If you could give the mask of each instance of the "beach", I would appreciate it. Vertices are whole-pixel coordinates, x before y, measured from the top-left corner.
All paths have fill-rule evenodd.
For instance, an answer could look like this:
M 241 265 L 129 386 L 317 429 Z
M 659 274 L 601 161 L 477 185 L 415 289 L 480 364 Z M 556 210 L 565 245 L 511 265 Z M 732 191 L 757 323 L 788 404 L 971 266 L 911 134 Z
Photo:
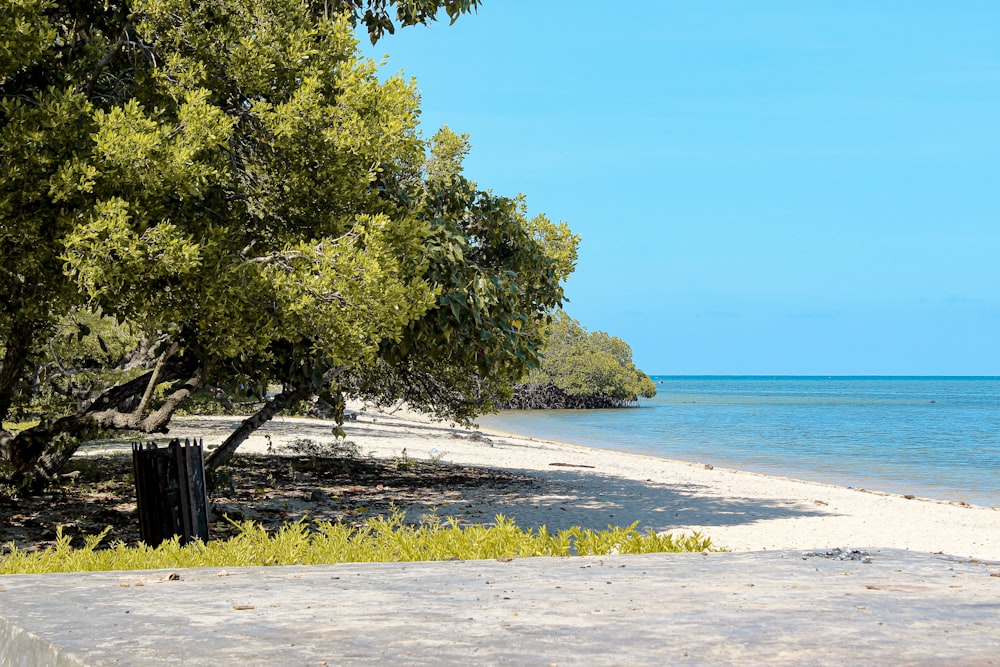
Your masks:
M 482 429 L 474 430 L 448 425 L 408 411 L 376 412 L 359 408 L 356 419 L 345 422 L 346 436 L 366 456 L 481 466 L 518 473 L 531 481 L 508 489 L 486 488 L 437 495 L 401 508 L 411 521 L 431 513 L 469 523 L 487 523 L 501 513 L 523 527 L 557 530 L 576 525 L 594 529 L 637 523 L 639 529 L 665 533 L 699 532 L 712 538 L 714 545 L 736 551 L 892 548 L 1000 562 L 1000 508 L 890 494 L 874 489 L 853 489 L 654 457 L 598 449 Z M 330 421 L 298 418 L 275 418 L 240 447 L 243 452 L 279 451 L 298 438 L 320 443 L 335 441 Z M 170 436 L 203 438 L 207 448 L 219 443 L 240 422 L 238 417 L 184 417 L 173 421 Z
M 4 577 L 0 618 L 0 657 L 72 656 L 74 663 L 104 664 L 125 654 L 144 664 L 387 664 L 816 664 L 992 664 L 998 654 L 996 595 L 1000 561 L 1000 509 L 865 491 L 444 425 L 413 414 L 363 412 L 344 425 L 350 445 L 335 440 L 329 420 L 275 418 L 244 444 L 248 453 L 227 469 L 235 478 L 251 467 L 260 474 L 239 480 L 246 521 L 272 514 L 268 530 L 298 520 L 357 521 L 399 510 L 415 521 L 430 513 L 466 524 L 487 523 L 503 513 L 524 528 L 629 525 L 660 532 L 702 531 L 734 553 L 635 554 L 572 558 L 512 558 L 268 567 L 216 567 L 135 572 L 78 572 Z M 220 443 L 239 423 L 240 417 L 175 418 L 168 437 L 199 437 L 207 447 Z M 111 442 L 86 446 L 79 454 L 105 460 L 127 458 L 100 454 L 123 447 Z M 325 442 L 354 460 L 308 460 L 312 453 L 323 454 Z M 225 492 L 213 497 L 213 513 L 226 503 Z

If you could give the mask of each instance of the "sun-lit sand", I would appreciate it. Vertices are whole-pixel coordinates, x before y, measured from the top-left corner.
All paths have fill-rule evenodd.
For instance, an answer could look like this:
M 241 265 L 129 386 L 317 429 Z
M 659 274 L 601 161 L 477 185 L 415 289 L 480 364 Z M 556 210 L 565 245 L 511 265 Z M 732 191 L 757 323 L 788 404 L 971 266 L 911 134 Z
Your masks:
M 366 454 L 389 458 L 405 455 L 413 458 L 520 471 L 532 477 L 535 483 L 506 492 L 465 493 L 452 504 L 404 508 L 412 515 L 434 511 L 441 516 L 457 516 L 469 522 L 489 522 L 498 512 L 512 518 L 523 527 L 547 526 L 551 531 L 575 525 L 592 528 L 638 523 L 639 528 L 663 532 L 703 532 L 717 545 L 734 550 L 861 548 L 886 547 L 1000 561 L 1000 508 L 973 506 L 807 482 L 640 455 L 627 454 L 488 431 L 472 431 L 432 421 L 423 416 L 401 410 L 391 414 L 362 411 L 356 420 L 345 423 L 346 436 Z M 240 451 L 265 451 L 269 444 L 277 449 L 297 438 L 332 442 L 331 423 L 322 420 L 278 418 L 256 433 Z M 238 422 L 238 418 L 196 417 L 174 420 L 171 436 L 199 435 L 207 446 L 219 443 Z

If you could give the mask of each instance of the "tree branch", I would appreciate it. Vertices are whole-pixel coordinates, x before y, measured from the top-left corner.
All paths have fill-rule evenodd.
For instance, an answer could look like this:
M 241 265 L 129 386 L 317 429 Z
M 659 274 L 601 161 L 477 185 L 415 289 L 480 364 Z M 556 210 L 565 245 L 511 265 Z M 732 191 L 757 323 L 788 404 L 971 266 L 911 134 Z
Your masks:
M 89 100 L 101 74 L 110 62 L 121 50 L 124 45 L 129 42 L 128 35 L 128 31 L 134 26 L 138 19 L 138 14 L 132 14 L 126 21 L 118 40 L 99 62 L 91 75 L 89 82 L 85 91 L 85 95 Z
M 173 414 L 187 398 L 204 386 L 208 368 L 199 368 L 185 383 L 174 389 L 160 408 L 143 419 L 140 414 L 139 430 L 149 433 L 154 432 L 166 432 L 166 426 Z
M 41 474 L 57 471 L 75 450 L 75 445 L 69 446 L 67 454 L 54 444 L 60 436 L 68 435 L 78 439 L 98 428 L 129 429 L 150 432 L 162 431 L 170 416 L 180 403 L 204 382 L 204 369 L 192 357 L 173 357 L 160 370 L 160 382 L 184 381 L 173 393 L 164 406 L 144 419 L 129 407 L 145 391 L 155 371 L 150 371 L 126 383 L 110 388 L 101 395 L 85 410 L 77 414 L 47 420 L 8 439 L 0 439 L 0 458 L 9 461 L 17 469 L 19 478 L 23 480 L 36 473 Z M 37 475 L 32 484 L 39 483 Z
M 238 447 L 254 432 L 280 412 L 297 401 L 302 400 L 309 396 L 311 392 L 309 388 L 295 387 L 287 387 L 279 394 L 266 402 L 263 408 L 253 415 L 244 420 L 241 424 L 208 458 L 205 464 L 206 472 L 212 472 L 229 461 L 235 453 Z
M 138 406 L 135 411 L 141 420 L 145 412 L 156 386 L 159 384 L 159 379 L 164 365 L 167 359 L 175 353 L 180 347 L 175 341 L 168 349 L 163 352 L 158 360 Z
M 206 471 L 211 472 L 228 462 L 242 443 L 254 432 L 283 410 L 317 392 L 322 393 L 343 372 L 343 368 L 333 367 L 322 374 L 317 383 L 309 383 L 303 386 L 286 385 L 282 392 L 266 402 L 263 408 L 243 421 L 240 426 L 206 459 Z M 341 413 L 338 422 L 343 418 Z

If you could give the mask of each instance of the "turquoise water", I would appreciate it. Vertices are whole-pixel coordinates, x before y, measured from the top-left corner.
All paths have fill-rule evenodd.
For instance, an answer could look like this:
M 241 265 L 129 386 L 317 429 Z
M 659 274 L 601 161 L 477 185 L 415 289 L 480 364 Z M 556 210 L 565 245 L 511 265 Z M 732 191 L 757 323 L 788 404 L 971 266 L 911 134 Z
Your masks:
M 481 418 L 481 425 L 554 440 L 854 487 L 1000 506 L 1000 378 L 804 377 L 702 377 L 652 376 L 659 393 L 634 409 L 579 411 L 510 411 Z

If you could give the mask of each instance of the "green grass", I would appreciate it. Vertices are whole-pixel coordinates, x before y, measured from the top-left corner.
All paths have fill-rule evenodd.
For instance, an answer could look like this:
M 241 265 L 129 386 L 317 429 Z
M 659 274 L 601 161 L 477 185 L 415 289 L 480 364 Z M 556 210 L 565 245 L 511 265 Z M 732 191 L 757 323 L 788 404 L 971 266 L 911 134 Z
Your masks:
M 83 548 L 71 548 L 70 540 L 59 531 L 56 546 L 37 553 L 14 549 L 0 560 L 0 574 L 36 574 L 41 573 L 203 567 L 222 567 L 342 563 L 347 562 L 387 562 L 624 554 L 715 551 L 710 540 L 697 533 L 690 536 L 657 535 L 651 531 L 641 534 L 634 524 L 625 528 L 613 527 L 599 531 L 576 527 L 551 534 L 543 527 L 537 530 L 519 528 L 512 520 L 498 514 L 494 525 L 461 527 L 453 518 L 443 522 L 427 520 L 416 526 L 406 525 L 401 514 L 373 518 L 356 527 L 338 523 L 290 523 L 272 534 L 252 522 L 239 523 L 240 533 L 225 541 L 196 542 L 182 547 L 174 539 L 154 549 L 144 545 L 132 546 L 119 542 L 100 548 L 107 531 L 87 538 Z

